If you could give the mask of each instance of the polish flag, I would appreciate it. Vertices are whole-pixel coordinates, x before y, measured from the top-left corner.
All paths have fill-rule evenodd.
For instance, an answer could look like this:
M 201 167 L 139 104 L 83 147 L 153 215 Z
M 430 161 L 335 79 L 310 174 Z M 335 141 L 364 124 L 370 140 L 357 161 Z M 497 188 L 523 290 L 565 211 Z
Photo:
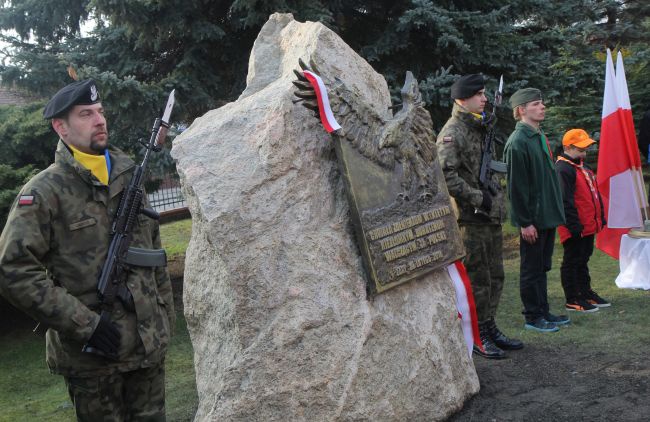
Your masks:
M 607 218 L 607 225 L 597 236 L 596 247 L 618 260 L 621 236 L 633 228 L 643 226 L 641 208 L 648 206 L 641 172 L 641 162 L 638 149 L 622 56 L 619 51 L 615 73 L 611 53 L 608 48 L 607 53 L 605 84 L 599 150 L 597 178 L 598 186 L 601 193 Z
M 465 340 L 469 355 L 471 357 L 474 345 L 484 350 L 480 337 L 475 303 L 470 281 L 465 268 L 461 261 L 457 260 L 446 268 L 454 285 L 456 296 L 456 302 L 459 319 L 461 319 L 461 327 Z
M 303 73 L 314 89 L 316 94 L 321 121 L 327 132 L 330 133 L 341 128 L 341 127 L 336 120 L 332 112 L 326 88 L 321 78 L 316 74 L 308 70 L 304 70 Z

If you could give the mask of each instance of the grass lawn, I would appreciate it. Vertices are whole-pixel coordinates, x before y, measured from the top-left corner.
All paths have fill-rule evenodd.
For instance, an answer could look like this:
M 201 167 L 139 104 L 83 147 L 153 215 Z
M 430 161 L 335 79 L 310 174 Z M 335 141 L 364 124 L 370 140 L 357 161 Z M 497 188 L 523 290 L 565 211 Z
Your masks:
M 182 255 L 184 256 L 186 248 L 187 248 L 191 233 L 191 219 L 186 219 L 161 225 L 160 229 L 161 231 L 161 237 L 162 245 L 166 252 L 169 258 L 174 258 Z
M 643 344 L 650 344 L 650 315 L 647 311 L 650 300 L 650 291 L 619 289 L 614 282 L 619 270 L 619 262 L 595 248 L 589 264 L 593 290 L 612 303 L 612 307 L 600 309 L 598 312 L 586 314 L 567 312 L 564 308 L 564 296 L 560 280 L 560 268 L 563 250 L 557 235 L 553 259 L 553 268 L 548 274 L 548 293 L 551 313 L 569 315 L 573 323 L 556 333 L 541 334 L 522 329 L 524 322 L 519 291 L 519 263 L 518 244 L 514 238 L 516 231 L 512 226 L 505 226 L 504 230 L 507 239 L 506 243 L 516 247 L 505 261 L 505 285 L 498 312 L 497 319 L 500 328 L 509 335 L 520 338 L 525 342 L 543 342 L 548 345 L 569 346 L 578 344 L 604 353 L 619 353 L 623 351 L 639 351 Z
M 61 376 L 50 374 L 45 363 L 45 336 L 33 334 L 30 330 L 24 329 L 3 338 L 0 352 L 0 422 L 30 422 L 35 421 L 62 422 L 75 420 L 75 415 Z M 193 354 L 183 315 L 178 315 L 175 335 L 166 359 L 167 420 L 172 421 L 192 421 L 198 404 L 193 367 Z

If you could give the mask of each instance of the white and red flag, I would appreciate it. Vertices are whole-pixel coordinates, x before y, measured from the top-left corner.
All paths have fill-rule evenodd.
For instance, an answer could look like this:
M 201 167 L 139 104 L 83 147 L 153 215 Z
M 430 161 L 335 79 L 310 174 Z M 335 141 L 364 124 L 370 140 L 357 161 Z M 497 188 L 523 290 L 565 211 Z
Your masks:
M 341 128 L 334 116 L 330 105 L 326 87 L 320 77 L 316 74 L 308 70 L 304 70 L 303 73 L 314 89 L 316 94 L 321 121 L 327 132 L 330 133 Z
M 480 338 L 475 303 L 470 281 L 465 268 L 460 259 L 447 267 L 447 269 L 454 286 L 456 294 L 456 301 L 458 316 L 461 320 L 461 325 L 469 355 L 472 356 L 473 344 L 483 350 L 483 345 Z
M 605 81 L 597 175 L 598 187 L 604 203 L 607 225 L 597 236 L 596 247 L 618 260 L 621 236 L 627 233 L 630 229 L 643 226 L 643 218 L 641 209 L 647 207 L 647 202 L 641 170 L 641 161 L 638 149 L 625 73 L 621 52 L 618 53 L 616 71 L 614 69 L 611 53 L 608 48 L 607 53 Z

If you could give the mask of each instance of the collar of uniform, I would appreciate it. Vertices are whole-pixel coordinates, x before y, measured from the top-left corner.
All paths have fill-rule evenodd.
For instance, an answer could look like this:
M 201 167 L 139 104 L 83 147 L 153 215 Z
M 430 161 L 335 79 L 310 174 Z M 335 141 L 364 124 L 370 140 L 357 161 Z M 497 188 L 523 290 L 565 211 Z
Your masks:
M 538 136 L 542 135 L 542 131 L 541 128 L 537 129 L 530 125 L 521 121 L 517 121 L 515 129 L 520 130 L 527 136 L 532 138 Z
M 72 153 L 65 143 L 61 140 L 59 140 L 55 154 L 55 163 L 60 165 L 64 165 L 71 168 L 87 183 L 92 184 L 93 182 L 90 171 L 81 165 L 74 157 Z
M 452 116 L 470 125 L 478 127 L 482 127 L 482 120 L 471 113 L 458 104 L 459 103 L 454 102 L 452 110 Z
M 60 164 L 67 165 L 80 175 L 84 181 L 90 184 L 96 184 L 100 186 L 106 186 L 97 180 L 91 177 L 91 172 L 80 164 L 73 156 L 72 152 L 68 148 L 62 140 L 59 140 L 55 154 L 55 163 Z M 109 146 L 109 154 L 111 157 L 112 168 L 109 177 L 109 183 L 118 176 L 134 167 L 134 162 L 125 154 L 117 148 Z
M 563 152 L 559 155 L 562 157 L 576 164 L 576 165 L 580 165 L 582 164 L 582 160 L 579 158 L 573 158 L 568 155 L 564 152 Z

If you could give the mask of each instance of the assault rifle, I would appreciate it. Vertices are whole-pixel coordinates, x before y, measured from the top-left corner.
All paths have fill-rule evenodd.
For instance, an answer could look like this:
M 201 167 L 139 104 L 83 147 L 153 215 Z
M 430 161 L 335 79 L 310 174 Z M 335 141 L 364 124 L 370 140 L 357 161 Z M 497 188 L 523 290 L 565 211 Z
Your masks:
M 497 142 L 495 138 L 495 126 L 494 122 L 488 129 L 482 147 L 482 154 L 481 165 L 479 175 L 479 183 L 483 191 L 488 192 L 492 195 L 497 195 L 499 188 L 497 184 L 492 181 L 492 176 L 494 172 L 503 173 L 507 171 L 506 163 L 491 159 L 494 151 L 494 143 Z M 501 76 L 498 89 L 495 91 L 493 109 L 491 117 L 487 124 L 496 118 L 497 107 L 501 104 L 502 98 L 503 80 L 503 76 Z M 484 211 L 477 208 L 474 213 L 486 215 Z
M 171 90 L 162 118 L 156 118 L 151 132 L 151 136 L 148 142 L 142 141 L 145 151 L 142 163 L 136 166 L 128 186 L 123 192 L 111 229 L 111 239 L 106 260 L 103 265 L 98 281 L 97 289 L 101 312 L 101 318 L 110 319 L 116 299 L 119 299 L 126 311 L 135 312 L 134 300 L 126 285 L 129 265 L 151 267 L 166 266 L 166 255 L 164 249 L 153 250 L 131 247 L 133 227 L 140 213 L 150 218 L 157 220 L 160 215 L 154 210 L 143 207 L 144 192 L 143 185 L 149 160 L 151 153 L 160 151 L 169 127 L 169 120 L 174 103 L 174 96 L 175 90 Z M 82 348 L 83 352 L 99 355 L 112 360 L 117 360 L 117 353 L 110 354 L 87 344 Z

